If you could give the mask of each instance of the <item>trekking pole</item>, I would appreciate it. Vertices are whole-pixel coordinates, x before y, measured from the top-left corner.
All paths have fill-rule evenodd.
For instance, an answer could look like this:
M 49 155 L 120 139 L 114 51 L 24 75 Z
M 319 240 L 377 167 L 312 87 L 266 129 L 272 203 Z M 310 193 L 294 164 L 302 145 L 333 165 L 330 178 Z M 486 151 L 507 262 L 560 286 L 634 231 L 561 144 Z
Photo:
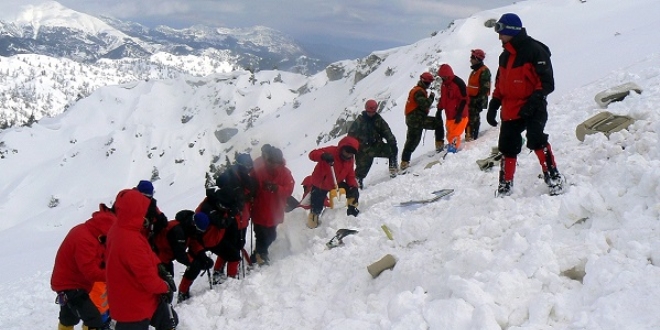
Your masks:
M 213 288 L 213 281 L 211 275 L 211 271 L 212 267 L 207 269 L 206 268 L 207 276 L 209 284 L 211 291 Z

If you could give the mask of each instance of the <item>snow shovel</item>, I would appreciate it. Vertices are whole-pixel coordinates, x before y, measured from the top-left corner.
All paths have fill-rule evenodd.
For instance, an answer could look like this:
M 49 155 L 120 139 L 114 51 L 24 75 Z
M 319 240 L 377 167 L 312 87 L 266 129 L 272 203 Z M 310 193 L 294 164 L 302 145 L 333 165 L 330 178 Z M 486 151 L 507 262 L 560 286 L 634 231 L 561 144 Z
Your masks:
M 335 205 L 339 205 L 339 202 L 341 202 L 341 194 L 345 194 L 345 190 L 343 188 L 339 188 L 334 167 L 334 165 L 331 165 L 331 171 L 334 185 L 335 189 L 330 191 L 329 198 L 330 208 L 335 208 Z M 335 201 L 336 198 L 336 203 Z

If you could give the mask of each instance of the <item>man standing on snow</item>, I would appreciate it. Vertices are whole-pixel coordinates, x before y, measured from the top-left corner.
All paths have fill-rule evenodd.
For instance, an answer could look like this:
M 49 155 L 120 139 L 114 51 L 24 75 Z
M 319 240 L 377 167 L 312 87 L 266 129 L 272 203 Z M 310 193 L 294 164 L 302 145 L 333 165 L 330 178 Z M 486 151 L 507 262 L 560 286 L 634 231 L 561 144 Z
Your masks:
M 104 320 L 100 312 L 89 297 L 95 282 L 106 282 L 105 259 L 104 261 L 106 236 L 110 227 L 114 224 L 116 218 L 113 212 L 105 204 L 100 204 L 99 211 L 94 212 L 89 220 L 72 228 L 67 235 L 58 250 L 56 255 L 54 268 L 51 278 L 51 287 L 58 295 L 57 301 L 60 306 L 58 330 L 73 330 L 75 325 L 82 319 L 84 326 L 90 329 L 105 329 L 109 322 Z
M 448 146 L 448 152 L 456 153 L 461 143 L 461 136 L 465 130 L 467 123 L 468 112 L 466 107 L 467 101 L 467 95 L 465 82 L 459 77 L 455 75 L 452 68 L 447 64 L 442 64 L 438 70 L 438 74 L 442 79 L 440 97 L 437 104 L 438 114 L 444 109 L 447 121 L 446 126 Z
M 142 194 L 136 189 L 126 189 L 119 192 L 114 203 L 114 208 L 117 220 L 108 232 L 106 261 L 107 267 L 107 280 L 108 300 L 112 308 L 112 318 L 117 321 L 115 330 L 147 330 L 151 324 L 156 330 L 165 330 L 174 329 L 178 323 L 178 317 L 171 306 L 173 293 L 176 289 L 174 281 L 159 274 L 159 259 L 152 250 L 147 238 L 150 216 L 149 211 L 152 200 Z
M 542 43 L 528 36 L 520 18 L 516 14 L 508 13 L 502 15 L 494 27 L 499 36 L 504 49 L 499 58 L 499 65 L 495 81 L 495 89 L 488 107 L 487 118 L 488 123 L 493 126 L 497 125 L 496 116 L 498 108 L 503 107 L 500 116 L 502 122 L 498 144 L 499 151 L 503 154 L 501 162 L 499 183 L 497 196 L 509 196 L 512 192 L 517 155 L 521 152 L 522 142 L 521 133 L 526 130 L 527 147 L 534 151 L 539 160 L 543 172 L 544 180 L 553 194 L 561 193 L 564 180 L 557 168 L 552 150 L 548 140 L 548 135 L 543 132 L 548 118 L 546 96 L 554 90 L 554 81 L 549 48 Z
M 389 169 L 390 177 L 395 177 L 398 170 L 397 159 L 398 151 L 396 139 L 391 130 L 387 122 L 377 112 L 378 104 L 375 100 L 371 99 L 365 103 L 365 109 L 356 119 L 348 130 L 348 135 L 355 138 L 359 141 L 360 146 L 355 158 L 356 168 L 355 172 L 358 183 L 360 189 L 363 189 L 363 180 L 367 175 L 371 167 L 375 157 L 384 157 L 389 159 Z
M 478 138 L 481 119 L 479 114 L 488 106 L 488 96 L 490 95 L 491 81 L 491 73 L 489 69 L 483 62 L 486 55 L 484 51 L 480 49 L 474 49 L 471 51 L 470 62 L 472 71 L 468 79 L 467 92 L 469 97 L 468 110 L 469 113 L 468 122 L 465 133 L 465 140 L 468 141 L 476 140 Z
M 255 160 L 253 169 L 250 174 L 256 180 L 258 188 L 254 199 L 252 211 L 252 220 L 254 224 L 255 243 L 255 249 L 252 253 L 251 260 L 259 265 L 269 264 L 269 255 L 268 250 L 270 246 L 275 240 L 277 236 L 276 227 L 284 221 L 284 211 L 287 199 L 293 191 L 295 182 L 290 170 L 286 167 L 286 163 L 281 150 L 266 143 L 261 149 L 263 155 Z
M 419 81 L 410 91 L 405 107 L 405 119 L 407 127 L 406 141 L 402 152 L 401 171 L 405 171 L 410 166 L 409 162 L 412 154 L 419 144 L 422 138 L 422 134 L 424 129 L 435 131 L 435 144 L 436 152 L 441 152 L 444 147 L 444 130 L 442 118 L 437 112 L 435 117 L 429 115 L 430 107 L 434 100 L 435 96 L 433 92 L 427 95 L 427 89 L 429 89 L 434 79 L 433 75 L 428 72 L 424 72 L 420 77 Z

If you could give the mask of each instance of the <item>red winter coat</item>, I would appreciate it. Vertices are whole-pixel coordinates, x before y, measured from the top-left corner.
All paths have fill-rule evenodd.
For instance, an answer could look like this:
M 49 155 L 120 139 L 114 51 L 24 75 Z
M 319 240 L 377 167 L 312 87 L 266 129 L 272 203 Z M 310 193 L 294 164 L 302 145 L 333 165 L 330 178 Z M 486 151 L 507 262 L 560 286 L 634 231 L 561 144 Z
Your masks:
M 359 146 L 358 140 L 349 136 L 347 136 L 339 141 L 338 146 L 331 146 L 312 150 L 309 155 L 310 160 L 317 162 L 315 167 L 311 176 L 311 184 L 314 186 L 323 190 L 329 191 L 335 188 L 330 165 L 321 159 L 321 155 L 326 152 L 332 154 L 334 158 L 334 167 L 337 183 L 345 181 L 350 187 L 357 187 L 357 182 L 355 176 L 354 165 L 354 156 L 348 160 L 341 159 L 341 148 L 345 146 L 350 146 L 358 150 Z
M 286 201 L 293 191 L 295 182 L 289 169 L 284 165 L 279 165 L 275 168 L 269 169 L 261 156 L 254 161 L 254 166 L 251 172 L 251 176 L 257 181 L 258 186 L 255 198 L 253 203 L 252 218 L 255 224 L 267 227 L 273 227 L 283 222 Z M 266 183 L 271 183 L 277 185 L 277 190 L 272 192 L 266 188 Z
M 439 71 L 439 74 L 444 77 L 449 77 L 449 79 L 443 79 L 440 91 L 440 98 L 437 104 L 437 109 L 445 111 L 446 120 L 454 120 L 460 112 L 460 118 L 464 118 L 468 117 L 467 102 L 468 99 L 466 86 L 464 81 L 459 77 L 455 76 L 453 70 L 447 65 L 442 65 Z
M 110 227 L 117 219 L 107 206 L 100 204 L 99 211 L 94 212 L 89 220 L 72 228 L 67 235 L 58 250 L 56 255 L 54 268 L 51 278 L 51 289 L 57 292 L 65 290 L 82 289 L 89 293 L 93 287 L 94 282 L 106 282 L 106 276 L 104 265 L 105 246 L 103 243 Z
M 121 322 L 135 322 L 150 319 L 153 315 L 159 302 L 161 295 L 168 292 L 168 284 L 158 276 L 158 267 L 159 259 L 152 250 L 146 237 L 142 230 L 145 217 L 150 200 L 138 191 L 131 189 L 126 189 L 118 193 L 114 206 L 117 220 L 108 233 L 107 244 L 107 288 L 109 304 L 112 308 L 112 318 Z

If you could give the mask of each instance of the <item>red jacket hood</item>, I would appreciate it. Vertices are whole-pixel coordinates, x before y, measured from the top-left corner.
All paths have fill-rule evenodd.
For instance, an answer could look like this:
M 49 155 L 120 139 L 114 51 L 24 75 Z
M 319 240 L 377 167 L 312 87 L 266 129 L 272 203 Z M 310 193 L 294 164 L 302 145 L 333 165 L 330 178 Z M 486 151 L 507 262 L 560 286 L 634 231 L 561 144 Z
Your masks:
M 97 237 L 101 235 L 107 235 L 110 228 L 116 220 L 115 214 L 104 204 L 99 204 L 99 211 L 94 212 L 91 218 L 86 221 L 85 224 L 94 237 Z
M 357 151 L 359 150 L 359 141 L 353 137 L 349 136 L 346 136 L 339 141 L 338 146 L 340 149 L 344 147 L 349 146 L 353 148 Z
M 142 194 L 138 190 L 132 189 L 126 189 L 119 192 L 116 198 L 114 205 L 115 212 L 117 219 L 117 225 L 121 227 L 133 230 L 140 231 L 142 230 L 148 208 L 150 204 L 150 199 Z
M 448 77 L 453 78 L 455 75 L 452 68 L 447 64 L 442 64 L 439 69 L 438 72 L 438 76 L 443 77 Z M 450 79 L 449 79 L 447 80 L 452 80 Z M 444 78 L 443 81 L 444 83 Z

